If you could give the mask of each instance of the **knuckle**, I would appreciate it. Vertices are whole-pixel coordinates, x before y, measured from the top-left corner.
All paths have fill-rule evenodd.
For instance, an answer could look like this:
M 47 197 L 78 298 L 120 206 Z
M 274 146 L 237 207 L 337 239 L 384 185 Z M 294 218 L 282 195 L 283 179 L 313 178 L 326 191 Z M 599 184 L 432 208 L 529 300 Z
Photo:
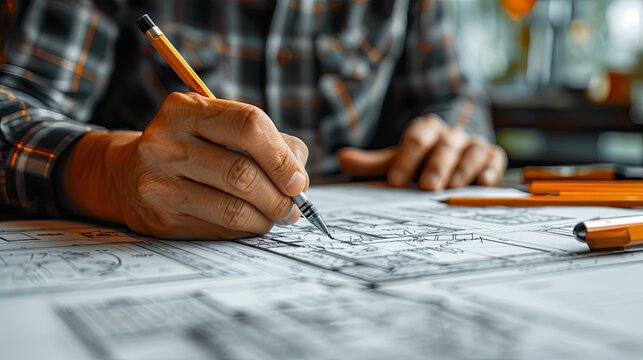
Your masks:
M 179 103 L 184 102 L 187 96 L 185 94 L 178 92 L 171 92 L 167 97 L 165 103 Z
M 166 98 L 161 107 L 160 112 L 161 116 L 159 121 L 164 122 L 172 121 L 171 123 L 178 121 L 182 124 L 190 124 L 196 121 L 201 120 L 209 115 L 207 99 L 193 93 L 189 93 L 171 92 Z
M 469 139 L 470 146 L 474 147 L 485 148 L 489 146 L 489 143 L 483 138 L 478 136 L 474 136 Z
M 290 172 L 290 169 L 294 167 L 293 160 L 289 153 L 284 150 L 283 151 L 279 151 L 274 155 L 273 159 L 272 172 L 278 175 L 285 175 Z
M 259 173 L 257 168 L 251 159 L 241 155 L 240 154 L 232 163 L 227 175 L 227 183 L 232 187 L 243 193 L 250 193 L 255 188 Z
M 463 142 L 457 141 L 457 139 L 447 137 L 443 139 L 440 143 L 440 151 L 448 155 L 449 156 L 453 156 L 459 153 L 464 149 L 465 145 Z
M 292 200 L 285 196 L 279 196 L 279 198 L 274 201 L 274 204 L 270 214 L 270 219 L 280 220 L 285 218 L 289 213 L 292 206 Z
M 171 92 L 166 98 L 161 107 L 161 112 L 165 114 L 172 114 L 176 113 L 177 109 L 181 107 L 185 104 L 186 100 L 188 99 L 187 95 L 183 94 L 179 92 Z
M 175 91 L 173 92 L 172 92 L 165 98 L 165 102 L 163 102 L 163 105 L 166 105 L 179 104 L 185 101 L 186 95 L 176 91 Z
M 405 141 L 407 142 L 414 147 L 419 148 L 424 148 L 428 146 L 428 140 L 426 136 L 423 136 L 423 133 L 418 131 L 411 131 L 406 134 Z
M 223 221 L 227 227 L 234 229 L 243 229 L 246 225 L 248 221 L 249 216 L 249 212 L 243 200 L 236 198 L 231 198 L 225 206 L 223 214 Z
M 487 151 L 488 150 L 486 146 L 481 144 L 472 143 L 466 150 L 463 154 L 464 157 L 473 159 L 477 161 L 481 158 L 482 158 L 486 157 Z
M 265 125 L 267 116 L 262 110 L 256 107 L 251 105 L 247 105 L 242 108 L 244 114 L 241 120 L 240 132 L 242 137 L 247 138 L 253 139 L 257 139 L 261 134 Z
M 437 115 L 433 114 L 432 114 L 425 117 L 424 118 L 428 125 L 433 128 L 437 130 L 443 130 L 447 128 L 446 124 L 442 118 Z

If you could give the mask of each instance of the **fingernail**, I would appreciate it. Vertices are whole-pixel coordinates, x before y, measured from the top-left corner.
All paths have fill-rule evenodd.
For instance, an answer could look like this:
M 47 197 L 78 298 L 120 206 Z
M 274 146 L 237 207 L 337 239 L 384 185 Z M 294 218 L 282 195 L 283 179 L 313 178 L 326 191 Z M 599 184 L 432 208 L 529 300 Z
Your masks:
M 492 169 L 488 169 L 484 171 L 482 175 L 482 180 L 486 183 L 490 183 L 494 181 L 496 174 L 496 172 Z
M 456 171 L 453 175 L 451 179 L 451 183 L 458 184 L 462 182 L 464 178 L 463 173 L 459 171 Z
M 306 180 L 304 176 L 301 172 L 297 171 L 292 175 L 292 176 L 286 186 L 286 190 L 287 190 L 289 194 L 295 195 L 300 194 L 303 190 L 305 186 L 306 182 Z

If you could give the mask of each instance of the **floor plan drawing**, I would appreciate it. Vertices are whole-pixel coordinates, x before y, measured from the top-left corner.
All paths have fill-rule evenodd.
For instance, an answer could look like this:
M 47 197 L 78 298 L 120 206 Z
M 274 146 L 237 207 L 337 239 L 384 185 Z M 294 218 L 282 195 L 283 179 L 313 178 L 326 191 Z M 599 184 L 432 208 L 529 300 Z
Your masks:
M 614 352 L 627 357 L 633 349 L 623 350 L 616 344 L 608 346 L 597 345 L 598 336 L 606 343 L 624 334 L 610 334 L 597 329 L 591 338 L 567 334 L 565 343 L 547 346 L 560 332 L 545 322 L 527 323 L 521 319 L 504 316 L 472 302 L 437 296 L 420 302 L 373 292 L 339 288 L 323 288 L 309 284 L 300 284 L 296 290 L 278 286 L 270 291 L 249 289 L 223 292 L 202 289 L 191 292 L 153 296 L 122 296 L 95 302 L 62 305 L 56 310 L 73 330 L 93 346 L 94 353 L 106 358 L 183 358 L 252 359 L 256 358 L 279 359 L 286 355 L 299 359 L 338 358 L 348 354 L 357 359 L 387 358 L 424 359 L 427 353 L 440 358 L 467 358 L 474 352 L 477 358 L 542 358 L 571 352 L 596 355 Z M 634 342 L 633 337 L 628 335 L 619 339 L 621 344 Z M 164 338 L 164 344 L 155 344 L 153 337 Z M 368 338 L 362 335 L 368 330 Z

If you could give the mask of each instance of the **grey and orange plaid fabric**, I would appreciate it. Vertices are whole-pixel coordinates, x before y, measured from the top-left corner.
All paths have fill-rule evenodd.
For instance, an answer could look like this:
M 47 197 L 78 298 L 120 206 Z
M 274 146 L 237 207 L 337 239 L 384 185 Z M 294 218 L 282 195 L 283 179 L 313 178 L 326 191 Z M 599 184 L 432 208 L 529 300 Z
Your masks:
M 466 123 L 470 131 L 490 137 L 491 131 L 484 109 L 476 98 L 468 93 L 457 64 L 450 28 L 440 0 L 272 0 L 200 1 L 160 0 L 138 1 L 108 0 L 96 1 L 0 0 L 1 59 L 0 72 L 0 194 L 2 203 L 33 212 L 60 213 L 55 197 L 58 161 L 84 133 L 106 129 L 143 129 L 152 118 L 169 92 L 187 90 L 178 78 L 154 52 L 133 24 L 143 12 L 150 15 L 218 97 L 251 103 L 265 110 L 281 131 L 300 137 L 311 148 L 309 171 L 313 174 L 330 174 L 339 170 L 333 152 L 344 146 L 371 148 L 396 144 L 409 119 L 427 112 L 436 112 L 451 123 Z

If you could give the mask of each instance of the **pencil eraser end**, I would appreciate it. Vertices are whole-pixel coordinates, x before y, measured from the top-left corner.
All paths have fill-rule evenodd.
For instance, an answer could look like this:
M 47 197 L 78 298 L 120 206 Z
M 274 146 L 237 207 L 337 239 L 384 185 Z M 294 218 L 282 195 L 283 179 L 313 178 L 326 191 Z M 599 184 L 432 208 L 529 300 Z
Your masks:
M 151 19 L 147 14 L 145 14 L 139 18 L 136 22 L 137 27 L 140 29 L 144 35 L 147 31 L 155 26 L 154 22 Z

